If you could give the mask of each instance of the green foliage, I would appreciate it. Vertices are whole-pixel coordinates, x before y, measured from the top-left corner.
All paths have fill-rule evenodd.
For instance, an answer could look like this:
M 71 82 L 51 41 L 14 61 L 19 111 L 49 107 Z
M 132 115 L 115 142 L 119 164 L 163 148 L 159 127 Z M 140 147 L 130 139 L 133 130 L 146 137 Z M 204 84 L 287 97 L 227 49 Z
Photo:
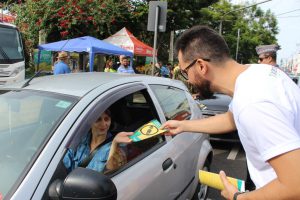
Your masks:
M 263 44 L 273 44 L 277 42 L 275 35 L 279 33 L 278 32 L 277 21 L 274 15 L 269 11 L 265 12 L 256 6 L 251 7 L 244 9 L 243 7 L 250 6 L 246 4 L 242 6 L 230 4 L 227 0 L 223 0 L 221 1 L 201 10 L 203 14 L 202 23 L 208 25 L 214 29 L 219 31 L 220 25 L 221 20 L 222 22 L 222 34 L 224 37 L 230 48 L 232 57 L 235 58 L 236 51 L 237 45 L 237 37 L 238 29 L 240 29 L 240 36 L 238 56 L 238 61 L 242 63 L 253 63 L 257 62 L 257 55 L 255 49 L 256 46 Z
M 108 35 L 111 26 L 123 16 L 121 10 L 128 9 L 129 5 L 128 1 L 102 0 L 28 0 L 24 3 L 20 4 L 15 4 L 12 10 L 18 17 L 16 23 L 19 28 L 26 34 L 26 39 L 31 47 L 35 47 L 38 42 L 39 31 L 42 30 L 48 35 L 47 40 L 49 42 L 57 41 L 61 39 L 65 39 L 89 35 L 99 37 L 106 35 Z
M 25 39 L 25 44 L 27 52 L 31 52 L 38 44 L 39 31 L 43 30 L 47 36 L 47 42 L 52 42 L 60 40 L 88 35 L 103 39 L 109 36 L 124 27 L 128 28 L 134 35 L 142 41 L 152 46 L 154 33 L 147 31 L 147 22 L 148 16 L 149 0 L 27 0 L 22 3 L 11 0 L 11 3 L 17 2 L 10 10 L 14 12 L 18 17 L 16 23 L 22 32 Z M 247 9 L 241 9 L 242 6 L 237 5 L 233 5 L 227 0 L 168 0 L 168 8 L 166 32 L 158 34 L 158 59 L 166 63 L 168 59 L 170 40 L 170 32 L 175 31 L 184 30 L 198 24 L 208 25 L 216 30 L 219 30 L 220 21 L 222 21 L 222 33 L 230 47 L 232 56 L 235 57 L 236 46 L 237 42 L 237 32 L 240 28 L 240 36 L 238 61 L 245 63 L 252 62 L 256 62 L 257 58 L 255 47 L 260 44 L 267 44 L 276 43 L 275 37 L 278 32 L 277 22 L 275 16 L 269 11 L 265 12 L 255 6 Z
M 168 0 L 168 6 L 167 19 L 166 32 L 160 33 L 158 35 L 157 47 L 158 51 L 158 59 L 166 63 L 168 62 L 169 49 L 170 41 L 170 32 L 177 30 L 187 29 L 197 24 L 201 23 L 202 16 L 201 9 L 207 7 L 218 0 Z M 148 44 L 152 46 L 154 33 L 147 31 L 147 23 L 148 15 L 149 1 L 145 0 L 141 0 L 137 1 L 132 0 L 132 10 L 131 15 L 128 16 L 131 22 L 127 23 L 127 28 L 132 31 L 134 35 L 141 39 Z

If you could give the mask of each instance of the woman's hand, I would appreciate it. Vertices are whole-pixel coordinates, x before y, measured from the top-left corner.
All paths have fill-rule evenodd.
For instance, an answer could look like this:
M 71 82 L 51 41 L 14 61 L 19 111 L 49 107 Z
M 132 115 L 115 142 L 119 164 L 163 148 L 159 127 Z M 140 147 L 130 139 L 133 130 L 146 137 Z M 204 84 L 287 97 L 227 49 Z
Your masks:
M 112 170 L 117 168 L 123 165 L 127 162 L 126 160 L 126 156 L 125 154 L 118 146 L 119 143 L 123 143 L 125 144 L 132 143 L 132 139 L 129 138 L 130 135 L 133 135 L 133 132 L 119 132 L 114 138 L 111 147 L 108 159 L 106 164 L 106 168 L 109 170 Z
M 114 137 L 113 142 L 118 143 L 116 144 L 121 143 L 123 143 L 127 144 L 132 142 L 132 139 L 129 138 L 129 136 L 133 135 L 133 132 L 121 132 L 119 133 Z
M 182 121 L 172 120 L 170 120 L 166 122 L 160 127 L 160 129 L 164 129 L 169 130 L 164 134 L 167 135 L 175 135 L 180 133 L 183 132 L 183 126 Z

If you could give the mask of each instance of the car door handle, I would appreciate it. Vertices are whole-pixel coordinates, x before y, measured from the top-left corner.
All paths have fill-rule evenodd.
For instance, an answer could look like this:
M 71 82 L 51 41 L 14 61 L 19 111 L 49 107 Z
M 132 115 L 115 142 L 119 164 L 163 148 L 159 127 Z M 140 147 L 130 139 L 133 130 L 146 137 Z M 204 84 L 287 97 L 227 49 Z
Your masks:
M 173 160 L 170 158 L 166 159 L 162 164 L 162 167 L 164 171 L 168 169 L 169 167 L 173 165 Z

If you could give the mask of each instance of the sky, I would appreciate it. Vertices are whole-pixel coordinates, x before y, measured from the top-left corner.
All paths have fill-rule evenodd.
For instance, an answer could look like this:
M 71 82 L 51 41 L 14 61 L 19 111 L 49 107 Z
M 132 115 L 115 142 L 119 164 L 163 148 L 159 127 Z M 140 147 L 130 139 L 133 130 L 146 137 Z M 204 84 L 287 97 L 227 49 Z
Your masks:
M 281 59 L 285 60 L 286 59 L 291 59 L 294 54 L 300 53 L 300 0 L 273 0 L 257 5 L 265 11 L 269 9 L 273 12 L 277 19 L 279 29 L 279 33 L 276 38 L 278 39 L 278 44 L 282 47 L 277 53 L 277 62 L 280 63 Z M 247 1 L 249 2 L 253 2 L 253 4 L 265 1 L 263 0 L 255 0 L 253 1 Z M 244 2 L 244 0 L 233 0 L 232 3 L 239 3 Z

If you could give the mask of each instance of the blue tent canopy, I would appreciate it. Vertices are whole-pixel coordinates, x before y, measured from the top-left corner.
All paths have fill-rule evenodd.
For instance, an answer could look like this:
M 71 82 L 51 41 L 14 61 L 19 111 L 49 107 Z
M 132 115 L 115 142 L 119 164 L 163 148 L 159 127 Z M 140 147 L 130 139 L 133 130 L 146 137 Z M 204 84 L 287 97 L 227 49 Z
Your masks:
M 38 62 L 39 64 L 40 56 L 40 50 L 55 51 L 79 52 L 85 52 L 89 53 L 89 62 L 90 71 L 93 71 L 94 57 L 95 54 L 100 53 L 98 54 L 117 55 L 124 55 L 128 56 L 133 57 L 133 53 L 119 47 L 103 41 L 90 36 L 83 36 L 85 37 L 73 38 L 75 39 L 64 40 L 56 42 L 40 45 L 38 47 L 39 51 L 38 58 Z

